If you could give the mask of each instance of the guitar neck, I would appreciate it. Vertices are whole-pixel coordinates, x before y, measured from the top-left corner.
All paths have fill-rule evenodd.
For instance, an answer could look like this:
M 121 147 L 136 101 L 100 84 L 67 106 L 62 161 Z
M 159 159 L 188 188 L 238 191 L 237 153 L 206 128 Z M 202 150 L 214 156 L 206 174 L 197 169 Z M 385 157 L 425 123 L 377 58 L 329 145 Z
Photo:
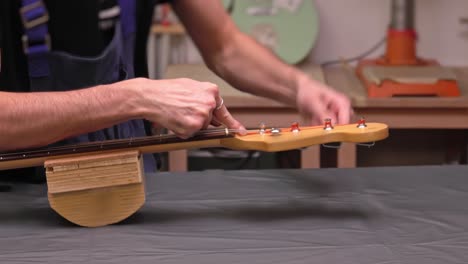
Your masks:
M 42 148 L 17 152 L 0 153 L 0 170 L 12 169 L 37 166 L 42 166 L 47 159 L 69 157 L 76 157 L 80 156 L 115 152 L 125 150 L 135 150 L 141 153 L 153 153 L 184 149 L 214 147 L 221 146 L 220 140 L 233 137 L 235 132 L 234 130 L 218 129 L 200 131 L 194 136 L 188 139 L 181 139 L 173 135 L 166 135 L 103 141 L 86 143 L 59 147 L 54 147 Z
M 325 122 L 325 127 L 320 126 L 299 128 L 297 123 L 289 128 L 280 129 L 276 128 L 247 131 L 247 135 L 237 136 L 237 130 L 225 129 L 214 129 L 201 131 L 188 139 L 181 139 L 173 135 L 169 135 L 113 140 L 58 147 L 51 147 L 19 152 L 0 153 L 0 170 L 37 166 L 42 166 L 47 159 L 51 159 L 75 157 L 86 155 L 102 154 L 126 150 L 134 150 L 140 153 L 150 153 L 163 152 L 175 150 L 214 147 L 223 147 L 232 149 L 266 151 L 271 152 L 302 148 L 314 145 L 332 142 L 349 142 L 360 143 L 371 142 L 388 138 L 388 126 L 380 123 L 365 123 L 363 119 L 358 125 L 354 124 L 332 126 L 330 121 Z

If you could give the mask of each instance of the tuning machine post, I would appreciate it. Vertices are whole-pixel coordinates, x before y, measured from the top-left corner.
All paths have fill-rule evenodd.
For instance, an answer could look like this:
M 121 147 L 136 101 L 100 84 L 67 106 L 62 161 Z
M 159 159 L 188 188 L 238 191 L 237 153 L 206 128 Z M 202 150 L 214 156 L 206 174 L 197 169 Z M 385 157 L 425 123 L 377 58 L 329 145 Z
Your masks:
M 296 133 L 300 132 L 299 124 L 298 122 L 294 122 L 291 124 L 290 131 L 291 132 Z

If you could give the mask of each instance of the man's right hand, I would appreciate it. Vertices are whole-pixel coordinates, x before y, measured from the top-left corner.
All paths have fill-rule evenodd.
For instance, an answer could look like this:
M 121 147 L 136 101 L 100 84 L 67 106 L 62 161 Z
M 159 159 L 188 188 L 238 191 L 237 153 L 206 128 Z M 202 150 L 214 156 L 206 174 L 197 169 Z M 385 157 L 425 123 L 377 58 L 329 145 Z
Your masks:
M 144 118 L 152 122 L 170 130 L 179 137 L 184 138 L 188 138 L 198 131 L 207 128 L 210 124 L 215 125 L 222 124 L 232 129 L 246 130 L 230 113 L 222 102 L 217 85 L 207 82 L 199 82 L 188 78 L 160 80 L 152 80 L 144 78 L 137 78 L 122 82 L 125 86 L 133 89 L 138 92 L 140 100 L 138 100 Z

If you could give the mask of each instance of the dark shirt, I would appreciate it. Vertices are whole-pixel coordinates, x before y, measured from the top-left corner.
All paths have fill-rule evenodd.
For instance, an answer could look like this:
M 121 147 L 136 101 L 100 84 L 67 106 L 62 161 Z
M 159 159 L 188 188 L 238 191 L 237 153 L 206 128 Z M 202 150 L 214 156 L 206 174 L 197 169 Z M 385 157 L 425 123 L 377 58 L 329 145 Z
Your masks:
M 78 56 L 94 56 L 99 54 L 106 46 L 112 38 L 112 20 L 118 19 L 118 17 L 99 19 L 99 13 L 111 9 L 117 5 L 117 0 L 43 0 L 49 12 L 49 19 L 48 26 L 51 38 L 52 49 L 68 52 Z M 29 84 L 26 58 L 22 49 L 21 37 L 23 33 L 23 28 L 19 17 L 20 0 L 0 0 L 0 43 L 1 55 L 0 90 L 7 91 L 29 91 Z M 147 76 L 146 49 L 146 44 L 152 17 L 154 4 L 163 1 L 149 0 L 135 0 L 137 4 L 136 10 L 137 14 L 137 26 L 134 56 L 135 60 L 135 70 L 136 76 L 141 77 Z

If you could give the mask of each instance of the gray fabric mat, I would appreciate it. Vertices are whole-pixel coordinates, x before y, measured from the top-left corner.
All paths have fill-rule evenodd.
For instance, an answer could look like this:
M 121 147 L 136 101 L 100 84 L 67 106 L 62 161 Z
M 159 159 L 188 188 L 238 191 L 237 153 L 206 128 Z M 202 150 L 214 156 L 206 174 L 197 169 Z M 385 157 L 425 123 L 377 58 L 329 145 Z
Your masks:
M 446 263 L 468 263 L 468 166 L 448 166 L 444 167 L 419 167 L 295 170 L 235 171 L 211 171 L 173 174 L 165 173 L 147 176 L 147 203 L 137 214 L 119 224 L 100 228 L 83 228 L 72 225 L 53 212 L 48 206 L 45 187 L 40 185 L 15 185 L 11 193 L 0 193 L 0 263 L 231 263 L 314 263 L 365 264 L 369 263 L 390 264 L 410 263 L 419 264 Z

